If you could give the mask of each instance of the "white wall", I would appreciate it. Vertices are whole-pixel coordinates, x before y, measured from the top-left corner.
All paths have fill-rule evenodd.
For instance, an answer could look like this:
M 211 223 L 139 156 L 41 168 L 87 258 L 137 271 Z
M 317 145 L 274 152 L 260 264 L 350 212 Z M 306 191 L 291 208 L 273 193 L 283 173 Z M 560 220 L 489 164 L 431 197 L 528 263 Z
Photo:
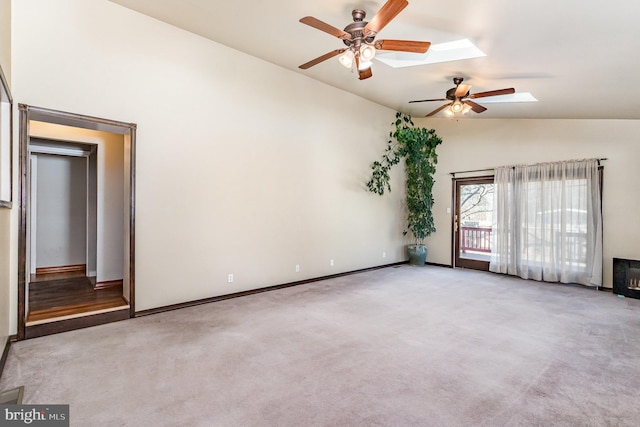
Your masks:
M 86 263 L 86 229 L 87 159 L 82 157 L 76 157 L 41 154 L 35 155 L 37 167 L 37 183 L 36 242 L 36 268 L 77 265 Z
M 4 350 L 4 344 L 7 336 L 15 332 L 15 328 L 11 327 L 12 319 L 15 315 L 11 308 L 15 306 L 15 294 L 12 290 L 17 282 L 17 277 L 12 276 L 12 272 L 17 270 L 12 268 L 12 262 L 14 259 L 11 252 L 17 248 L 16 243 L 12 237 L 12 210 L 4 209 L 0 208 L 0 350 Z M 11 87 L 11 0 L 0 0 L 0 65 Z M 14 174 L 14 183 L 15 179 L 16 174 Z
M 102 0 L 25 0 L 14 3 L 14 94 L 22 103 L 137 123 L 136 288 L 136 309 L 139 310 L 405 260 L 400 213 L 401 174 L 394 175 L 394 190 L 389 197 L 380 198 L 364 190 L 371 161 L 380 157 L 394 112 L 344 92 Z M 235 283 L 226 283 L 229 272 L 235 274 Z M 301 272 L 295 273 L 295 264 L 301 265 Z
M 604 285 L 611 288 L 612 280 L 612 257 L 640 259 L 640 229 L 637 218 L 640 211 L 640 169 L 637 164 L 640 154 L 638 139 L 640 132 L 640 121 L 634 120 L 504 120 L 484 119 L 415 119 L 417 125 L 435 129 L 444 142 L 438 148 L 439 160 L 434 190 L 435 204 L 434 213 L 437 232 L 428 239 L 429 261 L 451 265 L 451 217 L 445 210 L 452 205 L 452 189 L 451 172 L 470 170 L 522 163 L 532 163 L 587 158 L 605 158 L 603 181 Z
M 4 74 L 11 86 L 11 0 L 0 0 L 0 64 L 2 67 Z
M 98 166 L 97 235 L 97 282 L 117 280 L 123 279 L 124 263 L 124 223 L 125 201 L 125 184 L 124 180 L 125 172 L 124 140 L 122 135 L 112 135 L 114 143 L 98 144 Z

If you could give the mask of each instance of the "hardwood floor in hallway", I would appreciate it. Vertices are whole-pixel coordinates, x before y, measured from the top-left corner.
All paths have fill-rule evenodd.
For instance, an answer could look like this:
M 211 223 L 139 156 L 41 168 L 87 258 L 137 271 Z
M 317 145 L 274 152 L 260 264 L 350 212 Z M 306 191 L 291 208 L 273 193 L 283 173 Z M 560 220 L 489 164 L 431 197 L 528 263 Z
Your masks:
M 68 278 L 37 282 L 29 284 L 29 313 L 27 317 L 27 324 L 67 316 L 71 316 L 103 310 L 128 307 L 127 301 L 122 297 L 122 286 L 117 286 L 95 290 L 87 277 Z

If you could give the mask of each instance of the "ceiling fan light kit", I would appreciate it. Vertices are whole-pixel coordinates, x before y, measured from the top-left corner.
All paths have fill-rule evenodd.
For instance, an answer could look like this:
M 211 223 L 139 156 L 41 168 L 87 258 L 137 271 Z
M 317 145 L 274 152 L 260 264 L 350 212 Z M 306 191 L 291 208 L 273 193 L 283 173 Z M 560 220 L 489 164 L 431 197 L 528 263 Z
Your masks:
M 371 67 L 371 61 L 375 56 L 377 50 L 396 51 L 418 53 L 426 53 L 430 46 L 430 42 L 399 40 L 375 40 L 376 35 L 409 4 L 407 0 L 388 0 L 369 22 L 365 21 L 366 13 L 363 9 L 356 9 L 352 11 L 353 22 L 341 30 L 313 17 L 309 16 L 300 19 L 300 22 L 327 33 L 342 40 L 347 48 L 337 49 L 299 66 L 302 69 L 307 69 L 339 54 L 338 61 L 347 68 L 352 68 L 354 61 L 361 81 L 372 76 Z
M 367 61 L 360 61 L 358 65 L 358 70 L 360 71 L 365 70 L 371 68 L 372 64 L 371 62 Z
M 463 110 L 463 106 L 462 102 L 458 99 L 457 99 L 451 104 L 450 108 L 451 112 L 456 113 L 462 112 Z
M 450 104 L 448 109 L 447 107 L 444 111 L 447 116 L 453 116 L 459 113 L 463 114 L 463 115 L 471 111 L 471 106 L 463 103 L 460 103 L 461 107 L 457 107 L 457 104 Z M 446 104 L 445 107 L 447 106 Z
M 354 60 L 355 55 L 354 55 L 353 51 L 349 50 L 346 50 L 343 54 L 338 57 L 340 63 L 347 68 L 351 68 Z
M 360 48 L 359 52 L 360 60 L 370 62 L 375 56 L 376 52 L 376 48 L 374 46 L 366 44 L 363 44 Z

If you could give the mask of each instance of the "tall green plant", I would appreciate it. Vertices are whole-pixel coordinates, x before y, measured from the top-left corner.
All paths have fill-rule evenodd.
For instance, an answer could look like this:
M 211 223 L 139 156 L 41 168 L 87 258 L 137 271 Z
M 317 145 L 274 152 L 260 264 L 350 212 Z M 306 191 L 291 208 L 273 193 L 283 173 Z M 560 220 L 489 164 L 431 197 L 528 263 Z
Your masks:
M 437 135 L 434 129 L 415 127 L 410 115 L 400 112 L 396 112 L 396 119 L 391 125 L 395 127 L 390 133 L 386 149 L 380 161 L 374 161 L 371 166 L 372 172 L 371 178 L 367 183 L 368 190 L 379 195 L 383 195 L 385 191 L 391 191 L 389 170 L 404 158 L 406 167 L 406 190 L 408 215 L 407 220 L 407 226 L 415 238 L 417 244 L 422 244 L 425 238 L 436 231 L 433 218 L 432 209 L 434 202 L 432 192 L 437 161 L 436 147 L 443 142 Z

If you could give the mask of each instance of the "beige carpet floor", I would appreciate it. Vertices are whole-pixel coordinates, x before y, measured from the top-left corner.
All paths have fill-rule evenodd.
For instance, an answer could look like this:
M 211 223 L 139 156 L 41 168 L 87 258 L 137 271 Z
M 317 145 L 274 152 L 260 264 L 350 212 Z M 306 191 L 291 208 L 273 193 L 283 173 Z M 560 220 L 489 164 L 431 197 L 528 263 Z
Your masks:
M 437 267 L 418 268 L 402 266 L 363 273 L 16 343 L 12 346 L 0 389 L 25 385 L 24 403 L 70 404 L 72 426 L 636 426 L 640 425 L 640 301 L 581 287 L 541 283 L 487 273 Z

